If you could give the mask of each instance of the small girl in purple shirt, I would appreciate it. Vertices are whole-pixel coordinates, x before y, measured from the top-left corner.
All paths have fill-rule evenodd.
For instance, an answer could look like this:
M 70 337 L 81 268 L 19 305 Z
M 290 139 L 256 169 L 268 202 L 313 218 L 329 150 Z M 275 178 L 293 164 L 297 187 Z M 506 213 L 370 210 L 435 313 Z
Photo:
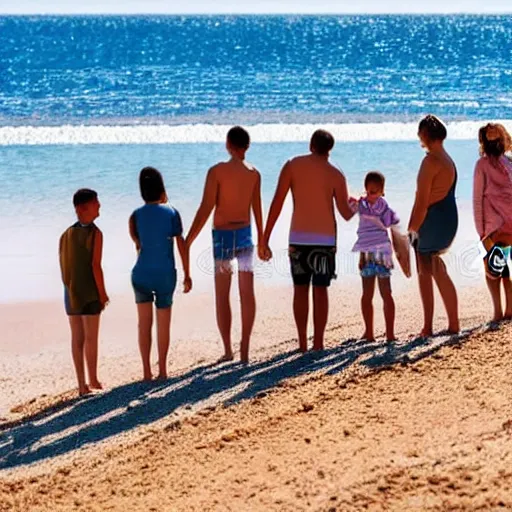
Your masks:
M 389 228 L 398 225 L 399 219 L 397 215 L 389 206 L 384 197 L 385 176 L 378 172 L 370 172 L 366 175 L 364 183 L 366 195 L 358 200 L 351 198 L 350 203 L 352 210 L 359 215 L 358 239 L 353 248 L 353 252 L 360 252 L 359 268 L 363 286 L 363 293 L 361 301 L 362 313 L 365 325 L 365 331 L 362 338 L 370 341 L 374 341 L 373 310 L 373 300 L 376 279 L 378 283 L 379 289 L 383 301 L 387 341 L 395 340 L 394 328 L 395 312 L 395 306 L 390 283 L 391 270 L 393 266 L 393 247 L 388 232 Z

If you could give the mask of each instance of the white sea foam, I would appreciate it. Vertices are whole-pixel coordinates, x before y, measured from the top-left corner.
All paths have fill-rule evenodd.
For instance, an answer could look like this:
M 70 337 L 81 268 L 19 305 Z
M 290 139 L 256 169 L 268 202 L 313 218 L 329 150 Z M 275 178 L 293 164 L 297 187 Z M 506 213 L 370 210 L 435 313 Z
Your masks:
M 188 125 L 147 125 L 117 126 L 113 125 L 83 126 L 67 125 L 51 127 L 39 126 L 10 126 L 0 127 L 0 146 L 25 145 L 55 145 L 59 144 L 72 145 L 99 144 L 148 144 L 223 143 L 229 125 L 195 124 Z M 378 123 L 316 124 L 256 124 L 248 127 L 252 141 L 262 143 L 293 142 L 303 142 L 308 141 L 313 131 L 321 127 L 332 132 L 337 141 L 402 141 L 417 140 L 417 123 L 382 122 Z M 488 121 L 460 121 L 447 124 L 450 139 L 472 140 L 477 137 L 479 127 Z M 512 131 L 512 120 L 501 120 L 500 122 Z

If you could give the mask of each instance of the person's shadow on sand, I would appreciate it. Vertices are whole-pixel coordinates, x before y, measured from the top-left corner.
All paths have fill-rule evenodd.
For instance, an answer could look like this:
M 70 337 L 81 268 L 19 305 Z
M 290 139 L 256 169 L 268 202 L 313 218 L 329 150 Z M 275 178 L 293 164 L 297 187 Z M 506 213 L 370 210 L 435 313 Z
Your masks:
M 180 409 L 196 410 L 210 406 L 232 404 L 244 399 L 250 399 L 275 387 L 285 380 L 315 372 L 334 375 L 357 363 L 375 370 L 398 363 L 406 364 L 430 355 L 445 345 L 459 343 L 471 333 L 467 332 L 460 336 L 441 336 L 429 338 L 418 338 L 403 343 L 387 344 L 362 340 L 348 340 L 335 347 L 319 352 L 300 354 L 297 350 L 281 353 L 269 359 L 244 366 L 237 363 L 213 364 L 198 367 L 160 383 L 130 383 L 81 400 L 73 400 L 48 409 L 18 422 L 0 426 L 0 469 L 11 468 L 59 456 L 73 451 L 83 446 L 99 442 L 114 436 L 154 422 L 167 416 Z

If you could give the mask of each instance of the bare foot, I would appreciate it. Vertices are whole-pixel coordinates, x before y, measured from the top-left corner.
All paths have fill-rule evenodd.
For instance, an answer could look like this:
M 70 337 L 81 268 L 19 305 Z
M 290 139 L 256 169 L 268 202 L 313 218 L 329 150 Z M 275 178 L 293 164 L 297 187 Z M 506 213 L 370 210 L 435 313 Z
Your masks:
M 168 379 L 168 377 L 167 373 L 161 373 L 157 376 L 156 380 L 160 381 L 164 381 Z
M 218 359 L 217 362 L 218 363 L 233 361 L 234 357 L 233 353 L 226 353 Z
M 324 350 L 324 337 L 322 336 L 315 336 L 313 340 L 313 350 L 315 351 L 319 351 Z
M 306 353 L 308 350 L 307 342 L 303 343 L 300 343 L 299 341 L 299 351 L 303 353 Z
M 420 338 L 427 338 L 432 336 L 433 334 L 433 330 L 431 329 L 423 328 L 420 332 L 418 336 Z
M 90 387 L 86 385 L 83 387 L 79 388 L 79 396 L 83 396 L 87 395 L 91 393 Z
M 365 340 L 369 342 L 373 342 L 375 341 L 375 337 L 373 334 L 369 334 L 365 332 L 360 338 L 360 340 Z
M 150 372 L 149 374 L 145 373 L 142 380 L 144 382 L 151 382 L 152 380 L 152 375 Z
M 386 341 L 389 343 L 397 341 L 397 337 L 393 334 L 391 335 L 386 337 Z
M 103 385 L 97 380 L 90 382 L 90 388 L 93 389 L 97 390 L 101 390 L 103 389 Z

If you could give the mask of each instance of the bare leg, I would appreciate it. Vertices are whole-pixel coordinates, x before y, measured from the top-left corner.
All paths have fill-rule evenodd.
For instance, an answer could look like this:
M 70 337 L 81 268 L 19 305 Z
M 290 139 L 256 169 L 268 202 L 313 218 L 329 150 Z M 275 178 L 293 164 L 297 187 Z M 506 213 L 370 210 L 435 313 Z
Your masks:
M 216 307 L 217 324 L 220 332 L 224 347 L 224 353 L 223 360 L 233 360 L 233 354 L 231 344 L 231 330 L 232 316 L 230 304 L 230 291 L 232 276 L 231 272 L 216 272 L 215 277 Z
M 156 314 L 157 320 L 158 359 L 159 369 L 158 379 L 161 380 L 167 379 L 167 359 L 170 342 L 170 327 L 172 307 L 166 308 L 157 308 Z
M 324 338 L 325 330 L 328 318 L 329 303 L 328 292 L 328 287 L 313 286 L 313 308 L 314 330 L 314 335 L 313 350 L 324 350 Z
M 383 300 L 383 305 L 386 328 L 386 335 L 387 341 L 392 341 L 396 339 L 394 331 L 395 313 L 395 305 L 394 300 L 392 295 L 391 282 L 390 277 L 386 278 L 379 278 L 378 281 L 379 289 L 381 296 Z
M 500 283 L 501 279 L 492 279 L 486 275 L 486 280 L 487 286 L 491 295 L 494 311 L 493 317 L 493 321 L 500 321 L 503 317 L 502 305 L 501 300 L 501 292 Z
M 100 314 L 96 315 L 83 315 L 82 318 L 85 340 L 85 358 L 88 370 L 89 382 L 90 387 L 94 389 L 102 389 L 102 385 L 99 381 L 97 375 L 98 349 L 98 341 L 100 318 Z
M 143 368 L 143 377 L 144 381 L 150 381 L 152 377 L 150 359 L 152 337 L 153 305 L 151 302 L 137 304 L 138 318 L 138 334 L 139 348 L 142 360 Z
M 300 285 L 302 286 L 294 285 L 294 291 L 293 308 L 295 321 L 298 333 L 299 345 L 300 352 L 307 352 L 307 329 L 309 309 L 309 285 Z
M 372 304 L 375 288 L 375 276 L 371 277 L 363 277 L 362 280 L 363 292 L 361 300 L 361 307 L 363 318 L 365 325 L 365 331 L 361 338 L 371 341 L 375 340 L 373 321 L 373 302 Z
M 86 384 L 84 362 L 84 354 L 85 336 L 81 316 L 72 315 L 68 316 L 71 331 L 72 345 L 72 354 L 78 385 L 79 394 L 82 395 L 86 394 L 90 392 L 89 388 Z
M 509 320 L 512 319 L 512 283 L 510 278 L 502 278 L 503 287 L 505 292 L 505 307 L 504 318 Z
M 416 254 L 417 265 L 418 269 L 418 279 L 421 299 L 423 307 L 424 319 L 423 327 L 420 333 L 420 336 L 431 336 L 433 332 L 434 296 L 432 270 L 432 256 Z
M 241 361 L 244 363 L 248 363 L 249 359 L 249 349 L 250 339 L 255 319 L 256 311 L 256 302 L 254 292 L 254 272 L 242 271 L 238 273 L 239 281 L 239 289 L 241 306 L 242 328 L 241 345 L 240 349 L 241 355 Z
M 450 277 L 447 272 L 445 263 L 443 261 L 439 256 L 433 256 L 433 276 L 442 298 L 448 318 L 448 331 L 451 333 L 459 333 L 460 329 L 460 326 L 458 314 L 458 299 L 456 289 Z

